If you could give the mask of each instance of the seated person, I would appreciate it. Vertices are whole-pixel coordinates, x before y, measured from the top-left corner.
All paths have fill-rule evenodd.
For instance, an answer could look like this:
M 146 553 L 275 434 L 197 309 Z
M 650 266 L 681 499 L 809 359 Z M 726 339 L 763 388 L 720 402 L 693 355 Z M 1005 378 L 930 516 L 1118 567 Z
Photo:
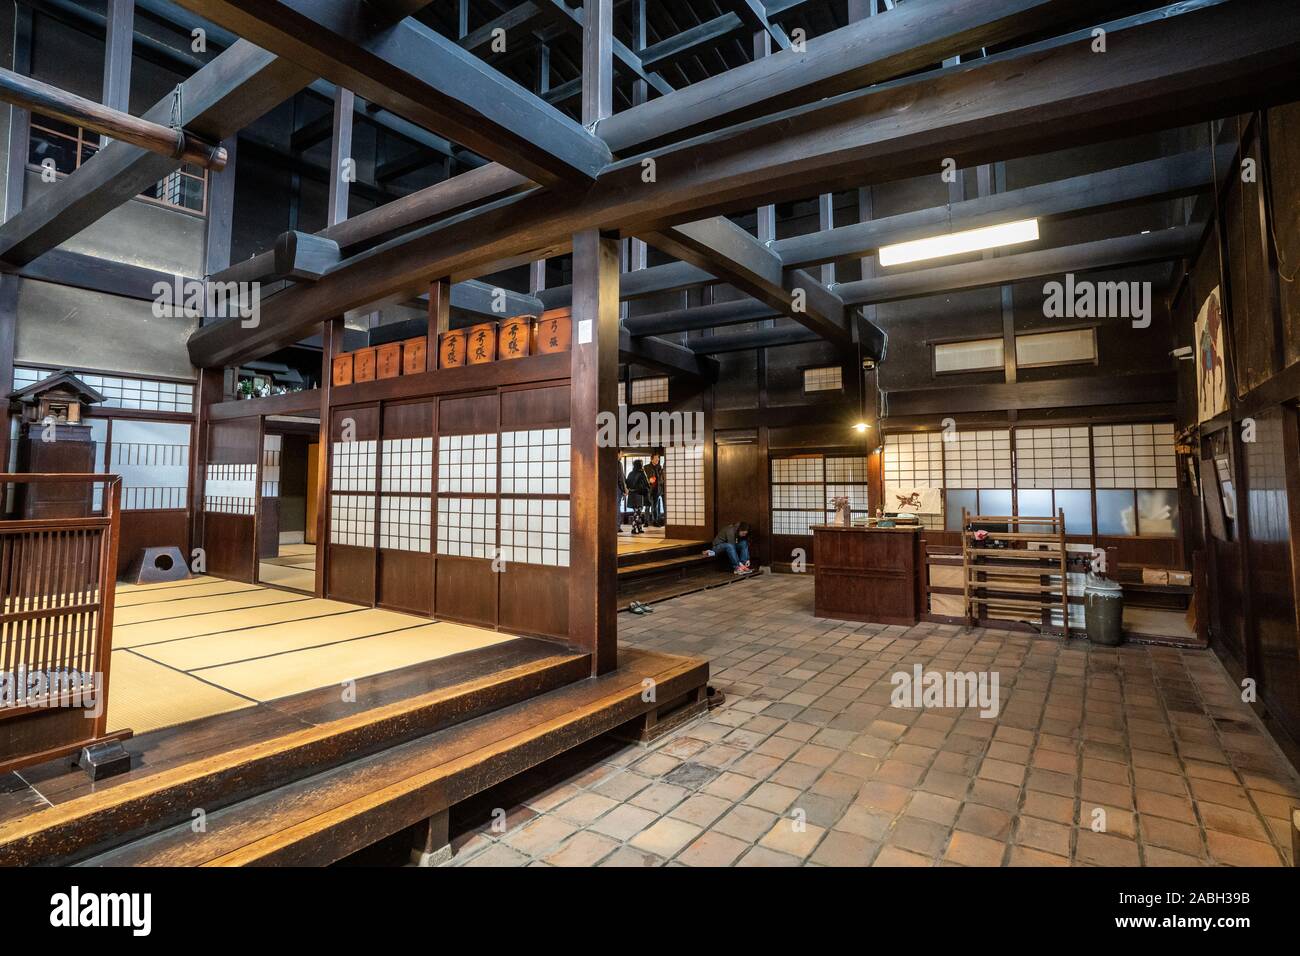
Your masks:
M 726 558 L 735 574 L 751 574 L 749 551 L 749 527 L 746 521 L 727 525 L 723 527 L 713 541 L 711 549 L 703 552 L 708 555 L 720 554 Z

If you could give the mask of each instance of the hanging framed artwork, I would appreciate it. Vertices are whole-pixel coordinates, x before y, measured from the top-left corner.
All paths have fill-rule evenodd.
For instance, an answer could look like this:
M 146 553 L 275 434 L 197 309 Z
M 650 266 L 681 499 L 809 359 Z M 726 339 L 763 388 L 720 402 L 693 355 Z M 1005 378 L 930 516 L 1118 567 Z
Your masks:
M 1219 287 L 1215 287 L 1203 303 L 1195 321 L 1194 329 L 1196 365 L 1196 383 L 1198 407 L 1198 422 L 1203 423 L 1227 410 L 1227 390 L 1226 367 L 1224 361 L 1224 334 Z

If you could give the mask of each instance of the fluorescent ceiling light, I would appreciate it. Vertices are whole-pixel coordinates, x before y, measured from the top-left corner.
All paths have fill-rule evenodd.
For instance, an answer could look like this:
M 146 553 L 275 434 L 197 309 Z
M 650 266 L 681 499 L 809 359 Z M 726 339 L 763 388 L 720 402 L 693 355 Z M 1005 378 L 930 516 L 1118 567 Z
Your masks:
M 1038 219 L 1029 219 L 999 225 L 933 237 L 881 247 L 878 253 L 878 260 L 881 266 L 890 266 L 974 252 L 1002 246 L 1034 241 L 1039 238 Z

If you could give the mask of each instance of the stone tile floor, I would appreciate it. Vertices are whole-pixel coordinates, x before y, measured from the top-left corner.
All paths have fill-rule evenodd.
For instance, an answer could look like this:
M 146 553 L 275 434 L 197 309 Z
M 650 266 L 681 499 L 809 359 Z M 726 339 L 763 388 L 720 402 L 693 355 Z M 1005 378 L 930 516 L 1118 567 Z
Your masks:
M 1103 865 L 1282 865 L 1290 860 L 1289 810 L 1300 803 L 1300 780 L 1264 732 L 1212 652 L 1138 646 L 1109 649 L 1008 631 L 927 624 L 906 628 L 816 619 L 812 614 L 812 581 L 796 575 L 770 575 L 659 604 L 650 616 L 619 615 L 621 643 L 710 658 L 713 684 L 727 691 L 726 704 L 646 748 L 601 740 L 487 795 L 454 820 L 456 855 L 450 865 L 754 866 Z M 893 707 L 891 675 L 919 664 L 933 671 L 998 672 L 1001 709 L 995 718 L 980 717 L 978 709 Z

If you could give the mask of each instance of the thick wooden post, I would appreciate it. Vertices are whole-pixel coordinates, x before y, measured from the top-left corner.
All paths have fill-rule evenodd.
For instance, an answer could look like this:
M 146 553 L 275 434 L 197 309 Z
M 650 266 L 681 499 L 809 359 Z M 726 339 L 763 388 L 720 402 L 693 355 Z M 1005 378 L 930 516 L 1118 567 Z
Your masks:
M 439 279 L 430 283 L 428 298 L 427 342 L 426 353 L 426 370 L 432 370 L 437 368 L 439 336 L 450 329 L 450 309 L 451 285 L 449 279 Z
M 320 385 L 320 417 L 318 435 L 318 461 L 316 481 L 317 512 L 315 593 L 317 597 L 324 597 L 327 591 L 329 543 L 329 485 L 331 434 L 331 403 L 333 383 L 333 359 L 342 352 L 344 329 L 342 316 L 322 322 L 322 373 Z
M 603 673 L 616 667 L 617 595 L 617 555 L 616 496 L 617 442 L 598 447 L 598 416 L 602 411 L 616 415 L 619 319 L 619 242 L 594 230 L 575 235 L 573 245 L 573 328 L 571 406 L 572 449 L 571 482 L 571 581 L 569 607 L 569 635 L 574 644 L 593 652 L 593 674 Z
M 569 638 L 576 645 L 593 653 L 593 674 L 605 673 L 617 667 L 617 537 L 616 494 L 617 442 L 597 445 L 600 412 L 617 414 L 617 383 L 620 310 L 619 283 L 620 254 L 618 240 L 588 229 L 573 237 L 572 345 L 571 362 L 571 535 L 569 607 Z M 613 39 L 613 0 L 585 0 L 582 119 L 588 127 L 612 113 Z

